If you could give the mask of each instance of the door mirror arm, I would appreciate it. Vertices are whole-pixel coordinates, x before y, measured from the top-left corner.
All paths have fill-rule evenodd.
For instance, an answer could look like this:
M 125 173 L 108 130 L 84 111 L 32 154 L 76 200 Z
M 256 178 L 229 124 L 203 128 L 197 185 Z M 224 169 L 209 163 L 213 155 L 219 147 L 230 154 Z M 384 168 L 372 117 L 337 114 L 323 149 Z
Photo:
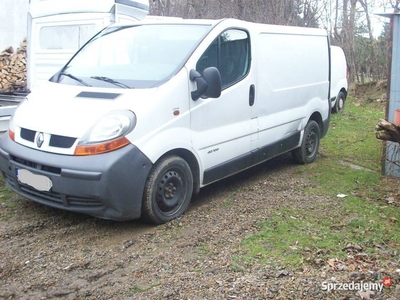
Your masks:
M 191 96 L 193 101 L 197 101 L 203 95 L 207 97 L 216 98 L 220 97 L 221 91 L 221 77 L 218 69 L 214 67 L 209 67 L 204 70 L 202 76 L 198 71 L 194 70 L 195 69 L 190 70 L 189 77 L 191 81 L 195 81 L 197 85 L 197 90 L 191 92 Z
M 191 81 L 195 81 L 197 85 L 197 90 L 191 92 L 191 96 L 193 101 L 197 101 L 207 90 L 208 88 L 208 84 L 206 80 L 202 77 L 200 73 L 193 69 L 192 69 L 189 74 L 190 78 Z

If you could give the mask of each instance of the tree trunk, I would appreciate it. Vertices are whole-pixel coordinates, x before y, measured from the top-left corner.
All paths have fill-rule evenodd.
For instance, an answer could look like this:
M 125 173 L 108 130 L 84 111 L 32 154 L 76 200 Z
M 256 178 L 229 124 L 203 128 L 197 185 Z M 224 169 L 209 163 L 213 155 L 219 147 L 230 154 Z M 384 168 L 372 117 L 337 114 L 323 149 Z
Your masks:
M 371 51 L 370 56 L 368 60 L 370 66 L 369 70 L 371 74 L 372 75 L 377 72 L 377 67 L 373 67 L 377 65 L 377 58 L 375 53 L 374 38 L 372 30 L 371 22 L 369 13 L 368 4 L 367 0 L 359 0 L 359 2 L 362 6 L 364 10 L 367 22 L 367 26 L 369 38 L 370 47 Z

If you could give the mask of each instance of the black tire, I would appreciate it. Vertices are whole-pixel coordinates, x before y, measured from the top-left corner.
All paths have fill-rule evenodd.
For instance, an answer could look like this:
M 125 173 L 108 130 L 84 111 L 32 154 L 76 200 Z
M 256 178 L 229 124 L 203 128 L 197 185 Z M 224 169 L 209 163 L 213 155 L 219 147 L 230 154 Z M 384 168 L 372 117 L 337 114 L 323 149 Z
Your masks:
M 343 92 L 339 92 L 336 102 L 332 110 L 334 114 L 335 113 L 341 114 L 344 110 L 345 103 L 346 97 L 344 93 Z
M 292 151 L 293 156 L 299 164 L 305 164 L 312 163 L 316 159 L 320 142 L 320 128 L 317 122 L 311 119 L 307 124 L 304 130 L 304 134 L 302 143 L 300 147 Z
M 143 196 L 142 211 L 142 219 L 155 224 L 163 224 L 182 215 L 186 211 L 191 199 L 193 188 L 193 178 L 191 170 L 187 162 L 179 156 L 169 156 L 160 159 L 153 167 L 146 182 Z

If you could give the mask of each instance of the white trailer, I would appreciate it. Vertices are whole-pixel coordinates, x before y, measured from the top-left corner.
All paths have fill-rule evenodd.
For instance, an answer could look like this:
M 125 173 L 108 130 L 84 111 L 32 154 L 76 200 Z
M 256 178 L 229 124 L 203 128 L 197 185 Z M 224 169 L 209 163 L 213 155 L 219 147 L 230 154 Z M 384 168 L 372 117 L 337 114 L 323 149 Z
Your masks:
M 70 59 L 72 55 L 90 39 L 94 35 L 105 27 L 115 22 L 132 21 L 140 21 L 149 13 L 149 4 L 148 0 L 70 0 L 66 1 L 52 0 L 31 0 L 29 9 L 28 52 L 28 64 L 27 69 L 28 85 L 28 89 L 31 90 L 42 82 L 47 80 L 53 75 Z

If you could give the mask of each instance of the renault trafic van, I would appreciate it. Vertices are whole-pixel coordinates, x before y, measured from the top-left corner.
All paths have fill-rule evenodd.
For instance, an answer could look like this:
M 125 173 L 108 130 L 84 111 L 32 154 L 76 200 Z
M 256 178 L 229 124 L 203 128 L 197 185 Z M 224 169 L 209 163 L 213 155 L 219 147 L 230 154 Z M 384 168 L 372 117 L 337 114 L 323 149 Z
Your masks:
M 344 52 L 341 47 L 335 46 L 331 46 L 331 97 L 332 113 L 343 113 L 344 109 L 348 91 L 348 69 L 346 59 Z
M 108 26 L 94 37 L 72 57 L 70 61 L 46 83 L 27 96 L 17 109 L 10 123 L 8 133 L 0 141 L 0 168 L 9 188 L 26 198 L 53 207 L 113 220 L 126 220 L 140 218 L 159 224 L 178 217 L 184 213 L 190 202 L 191 196 L 205 186 L 258 164 L 286 152 L 292 152 L 295 159 L 302 164 L 313 162 L 316 158 L 320 140 L 327 132 L 330 118 L 330 47 L 326 30 L 257 24 L 231 19 L 218 20 L 173 20 Z

